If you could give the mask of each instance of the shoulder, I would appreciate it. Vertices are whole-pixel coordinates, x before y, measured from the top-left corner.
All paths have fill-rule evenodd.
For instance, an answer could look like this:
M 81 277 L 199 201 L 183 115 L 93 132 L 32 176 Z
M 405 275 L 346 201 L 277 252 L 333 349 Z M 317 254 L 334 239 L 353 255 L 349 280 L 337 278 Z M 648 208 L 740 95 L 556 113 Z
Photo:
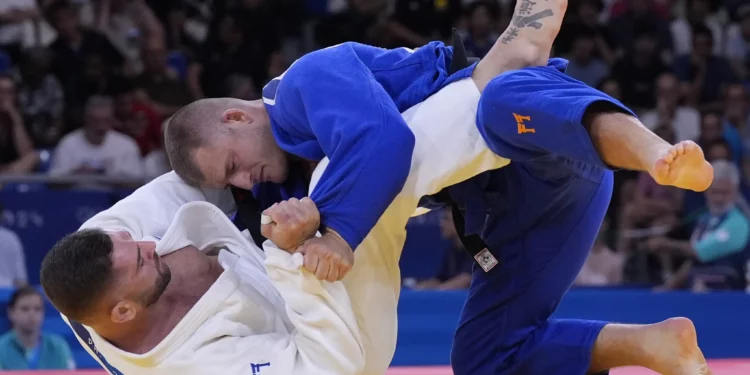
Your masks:
M 57 334 L 51 333 L 45 333 L 43 337 L 48 343 L 58 349 L 62 349 L 65 350 L 69 349 L 69 347 L 65 339 L 61 336 Z
M 0 335 L 0 347 L 6 347 L 6 346 L 11 344 L 12 340 L 14 340 L 14 335 L 12 331 L 9 331 L 4 334 Z
M 0 227 L 0 239 L 3 244 L 8 245 L 14 245 L 19 248 L 21 244 L 20 237 L 16 233 L 8 229 Z
M 83 129 L 78 129 L 64 136 L 58 144 L 57 148 L 64 148 L 75 147 L 83 141 Z
M 137 143 L 129 136 L 124 134 L 117 131 L 111 131 L 108 136 L 108 140 L 107 141 L 117 145 L 124 148 L 126 147 L 130 150 L 137 150 L 138 148 Z

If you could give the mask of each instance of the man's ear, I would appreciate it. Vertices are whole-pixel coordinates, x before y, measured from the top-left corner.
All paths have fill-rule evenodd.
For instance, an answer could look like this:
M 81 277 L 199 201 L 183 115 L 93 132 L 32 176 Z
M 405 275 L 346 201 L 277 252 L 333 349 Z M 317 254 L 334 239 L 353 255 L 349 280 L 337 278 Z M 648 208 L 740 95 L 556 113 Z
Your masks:
M 223 113 L 222 117 L 222 121 L 226 123 L 237 123 L 235 122 L 244 123 L 251 123 L 252 119 L 248 113 L 242 110 L 238 109 L 228 109 Z
M 112 322 L 117 323 L 125 323 L 136 318 L 137 312 L 136 308 L 132 302 L 128 301 L 121 301 L 115 305 L 111 311 L 111 318 Z

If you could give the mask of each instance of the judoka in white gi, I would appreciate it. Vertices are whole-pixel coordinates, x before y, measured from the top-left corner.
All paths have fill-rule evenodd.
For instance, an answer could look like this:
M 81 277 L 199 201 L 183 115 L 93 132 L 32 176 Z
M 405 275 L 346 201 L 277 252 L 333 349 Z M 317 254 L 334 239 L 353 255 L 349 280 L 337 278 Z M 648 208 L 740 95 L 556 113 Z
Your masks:
M 301 267 L 301 256 L 288 254 L 267 241 L 262 252 L 233 226 L 226 215 L 234 210 L 228 191 L 199 189 L 188 186 L 173 173 L 162 176 L 84 224 L 81 230 L 61 240 L 49 253 L 42 265 L 42 283 L 53 304 L 62 312 L 84 346 L 112 374 L 274 374 L 384 374 L 391 360 L 396 344 L 396 308 L 400 287 L 398 261 L 405 239 L 406 221 L 416 211 L 419 199 L 485 171 L 509 163 L 487 149 L 473 121 L 475 114 L 469 105 L 459 105 L 467 110 L 455 111 L 456 97 L 475 102 L 480 94 L 472 82 L 465 79 L 404 113 L 404 118 L 417 138 L 410 175 L 404 188 L 357 249 L 354 269 L 342 282 L 320 281 Z M 328 163 L 326 158 L 318 165 L 312 180 L 311 191 Z M 294 211 L 310 202 L 282 202 Z

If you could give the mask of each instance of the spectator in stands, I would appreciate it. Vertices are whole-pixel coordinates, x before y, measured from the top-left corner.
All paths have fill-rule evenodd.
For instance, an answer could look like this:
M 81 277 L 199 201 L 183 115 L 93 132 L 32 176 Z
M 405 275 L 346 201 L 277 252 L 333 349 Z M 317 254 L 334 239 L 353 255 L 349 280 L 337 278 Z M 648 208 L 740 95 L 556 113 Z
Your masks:
M 142 68 L 140 61 L 140 51 L 143 45 L 152 41 L 165 41 L 165 32 L 162 25 L 144 0 L 99 0 L 87 3 L 81 10 L 80 16 L 83 23 L 98 30 L 107 36 L 110 41 L 127 60 L 125 71 L 129 77 L 140 73 Z
M 743 80 L 750 80 L 750 3 L 739 8 L 737 13 L 739 21 L 729 26 L 726 31 L 727 37 L 727 41 L 725 51 L 725 56 L 729 61 L 732 66 L 737 77 Z
M 602 0 L 580 0 L 575 2 L 571 2 L 575 10 L 575 21 L 563 26 L 558 37 L 555 41 L 555 46 L 556 54 L 567 55 L 571 51 L 574 40 L 580 27 L 584 27 L 593 30 L 594 44 L 594 56 L 611 66 L 616 60 L 615 51 L 617 47 L 611 32 L 607 25 L 602 23 L 600 17 L 604 7 Z
M 610 23 L 610 28 L 617 45 L 627 49 L 628 47 L 638 43 L 639 30 L 648 29 L 653 39 L 655 56 L 666 61 L 669 53 L 672 48 L 672 38 L 668 26 L 668 22 L 655 11 L 654 0 L 625 0 L 626 11 L 620 15 L 614 16 Z M 622 51 L 618 54 L 622 57 Z
M 655 104 L 654 88 L 656 79 L 667 70 L 658 55 L 655 32 L 649 28 L 635 30 L 634 40 L 630 52 L 617 61 L 612 70 L 622 90 L 624 103 L 637 108 L 654 108 Z
M 480 0 L 471 4 L 466 12 L 468 20 L 467 31 L 463 37 L 463 42 L 469 57 L 483 58 L 489 51 L 499 37 L 496 25 L 499 17 L 500 9 L 497 3 L 484 0 Z
M 699 112 L 692 107 L 680 105 L 680 85 L 679 81 L 675 75 L 671 73 L 664 73 L 657 79 L 656 96 L 656 109 L 649 111 L 640 117 L 641 120 L 645 126 L 652 130 L 656 129 L 659 124 L 668 124 L 672 129 L 675 134 L 675 141 L 680 141 L 691 140 L 695 141 L 699 139 L 700 135 L 700 124 L 701 120 Z
M 722 138 L 703 146 L 706 155 L 706 159 L 710 162 L 721 160 L 728 161 L 732 162 L 733 158 L 732 154 L 731 147 L 728 142 Z
M 436 39 L 447 39 L 450 34 L 450 29 L 461 13 L 462 5 L 460 0 L 431 1 L 417 0 L 395 1 L 395 8 L 390 20 L 387 25 L 387 29 L 392 39 L 391 43 L 393 47 L 402 46 L 416 48 Z M 371 7 L 378 3 L 386 3 L 381 0 L 356 0 L 351 3 L 373 4 Z
M 84 113 L 85 121 L 83 128 L 72 132 L 62 139 L 55 152 L 51 167 L 50 174 L 56 176 L 76 174 L 83 175 L 104 175 L 114 177 L 139 179 L 143 177 L 143 163 L 138 146 L 134 140 L 127 136 L 112 130 L 114 122 L 114 106 L 112 98 L 95 96 L 90 98 L 86 105 Z
M 92 29 L 83 27 L 78 20 L 78 9 L 67 0 L 57 0 L 47 9 L 47 17 L 59 36 L 50 46 L 53 56 L 53 70 L 63 88 L 67 110 L 73 112 L 80 111 L 87 98 L 86 90 L 83 84 L 88 60 L 90 56 L 98 56 L 102 59 L 104 64 L 115 72 L 121 71 L 124 63 L 124 57 L 109 41 L 106 37 Z M 77 123 L 80 119 L 74 114 L 68 121 Z
M 17 174 L 22 174 L 31 172 L 37 165 L 39 161 L 39 155 L 33 148 L 33 144 L 27 132 L 22 115 L 17 105 L 15 84 L 10 76 L 4 75 L 0 75 L 0 173 Z
M 54 147 L 62 136 L 64 131 L 63 110 L 65 101 L 63 90 L 58 80 L 50 71 L 51 57 L 48 50 L 37 48 L 25 52 L 20 68 L 22 81 L 19 91 L 19 101 L 24 120 L 30 132 L 31 137 L 36 148 L 45 148 Z
M 157 111 L 160 116 L 165 117 L 171 116 L 181 107 L 199 98 L 192 97 L 188 86 L 178 78 L 178 74 L 167 65 L 167 51 L 163 41 L 159 40 L 151 40 L 144 43 L 142 50 L 144 69 L 143 73 L 134 80 L 139 100 Z
M 604 79 L 597 85 L 597 89 L 618 100 L 623 101 L 622 89 L 618 81 L 613 77 L 609 77 Z
M 692 53 L 693 29 L 694 25 L 699 25 L 707 28 L 711 31 L 714 42 L 712 53 L 715 55 L 721 55 L 724 44 L 724 35 L 722 25 L 714 15 L 714 11 L 710 0 L 686 0 L 687 14 L 685 18 L 676 18 L 671 22 L 670 27 L 673 43 L 673 52 L 675 56 L 686 55 Z
M 683 190 L 657 184 L 647 173 L 639 173 L 636 185 L 633 200 L 625 204 L 621 211 L 618 245 L 618 250 L 626 251 L 634 247 L 627 235 L 628 232 L 638 228 L 647 228 L 660 223 L 676 222 L 676 219 L 682 208 Z M 655 133 L 670 143 L 674 143 L 674 134 L 670 126 L 663 125 L 656 129 Z
M 713 55 L 713 48 L 714 42 L 712 32 L 706 26 L 696 25 L 693 29 L 693 48 L 690 54 L 681 56 L 675 59 L 673 70 L 683 84 L 683 94 L 689 105 L 696 106 L 703 111 L 721 109 L 721 91 L 734 80 L 731 67 L 723 57 Z
M 27 271 L 25 261 L 25 256 L 24 249 L 19 237 L 12 231 L 1 226 L 2 221 L 0 220 L 0 259 L 3 259 L 0 263 L 0 288 L 21 287 L 27 285 Z M 3 208 L 0 204 L 0 219 L 3 217 Z
M 237 74 L 253 77 L 254 81 L 265 83 L 266 79 L 266 66 L 246 43 L 245 38 L 245 31 L 238 16 L 233 14 L 227 14 L 218 22 L 212 31 L 197 58 L 188 69 L 187 83 L 193 98 L 214 97 L 222 97 L 228 95 L 227 82 L 228 77 Z
M 162 124 L 161 117 L 149 106 L 135 99 L 136 93 L 126 91 L 116 96 L 115 101 L 116 105 L 115 112 L 119 125 L 118 130 L 128 135 L 135 140 L 138 145 L 141 155 L 145 156 L 154 150 L 161 148 L 163 143 Z
M 595 87 L 605 78 L 610 74 L 609 66 L 605 62 L 595 56 L 596 40 L 595 30 L 589 27 L 581 26 L 573 38 L 572 49 L 569 59 L 569 64 L 566 73 L 570 76 L 583 82 L 590 86 Z
M 602 224 L 597 238 L 584 264 L 575 281 L 575 285 L 584 286 L 599 286 L 614 285 L 622 283 L 623 275 L 624 258 L 621 253 L 617 253 L 608 247 L 604 239 L 605 234 L 609 227 L 609 222 L 605 220 Z
M 385 16 L 387 8 L 387 3 L 380 0 L 355 0 L 349 2 L 349 7 L 345 10 L 322 19 L 315 29 L 315 42 L 321 47 L 326 47 L 349 41 L 357 42 L 380 46 L 385 45 L 385 38 L 390 31 L 402 46 L 422 45 L 429 42 L 428 38 L 409 29 L 396 21 L 388 21 Z M 433 19 L 424 19 L 425 23 L 429 27 Z M 418 2 L 423 6 L 430 7 L 429 2 Z
M 734 127 L 722 124 L 720 114 L 709 112 L 704 115 L 701 124 L 701 135 L 698 143 L 701 145 L 706 145 L 721 139 L 725 140 L 730 146 L 733 160 L 739 167 L 742 163 L 744 153 L 742 140 L 738 130 Z
M 739 131 L 742 136 L 745 145 L 745 149 L 750 149 L 750 96 L 747 87 L 739 83 L 735 83 L 728 86 L 725 92 L 724 101 L 724 126 L 730 126 Z
M 0 49 L 7 50 L 16 61 L 20 55 L 21 48 L 24 43 L 24 39 L 33 38 L 34 27 L 33 22 L 39 18 L 39 10 L 35 0 L 2 0 L 0 3 Z
M 676 241 L 661 237 L 655 237 L 649 241 L 650 250 L 657 252 L 667 252 L 684 256 L 690 259 L 682 265 L 677 273 L 663 284 L 660 289 L 675 289 L 687 287 L 695 291 L 720 290 L 744 290 L 747 283 L 745 276 L 747 271 L 748 255 L 748 247 L 750 236 L 750 221 L 739 207 L 740 174 L 736 166 L 732 163 L 725 161 L 717 161 L 712 163 L 715 175 L 712 185 L 705 193 L 709 211 L 700 218 L 694 230 L 690 241 Z
M 55 334 L 43 333 L 42 326 L 44 315 L 44 300 L 42 294 L 35 288 L 28 286 L 16 290 L 11 297 L 8 308 L 8 316 L 12 326 L 11 330 L 0 337 L 0 369 L 5 370 L 74 370 L 76 366 L 72 356 L 71 349 L 63 338 Z
M 464 289 L 469 287 L 471 280 L 471 269 L 473 264 L 473 260 L 466 251 L 456 231 L 451 211 L 446 209 L 441 214 L 440 229 L 443 237 L 450 240 L 453 246 L 445 252 L 440 269 L 435 277 L 418 282 L 413 289 L 447 290 Z

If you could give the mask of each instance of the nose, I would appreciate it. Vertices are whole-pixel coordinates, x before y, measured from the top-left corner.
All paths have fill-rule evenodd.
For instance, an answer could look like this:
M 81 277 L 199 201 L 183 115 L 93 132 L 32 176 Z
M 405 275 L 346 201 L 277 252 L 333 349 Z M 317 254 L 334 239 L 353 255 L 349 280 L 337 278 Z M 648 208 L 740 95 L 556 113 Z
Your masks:
M 147 260 L 151 260 L 155 257 L 156 251 L 155 252 L 156 245 L 154 242 L 146 241 L 138 243 L 141 250 L 142 256 Z

